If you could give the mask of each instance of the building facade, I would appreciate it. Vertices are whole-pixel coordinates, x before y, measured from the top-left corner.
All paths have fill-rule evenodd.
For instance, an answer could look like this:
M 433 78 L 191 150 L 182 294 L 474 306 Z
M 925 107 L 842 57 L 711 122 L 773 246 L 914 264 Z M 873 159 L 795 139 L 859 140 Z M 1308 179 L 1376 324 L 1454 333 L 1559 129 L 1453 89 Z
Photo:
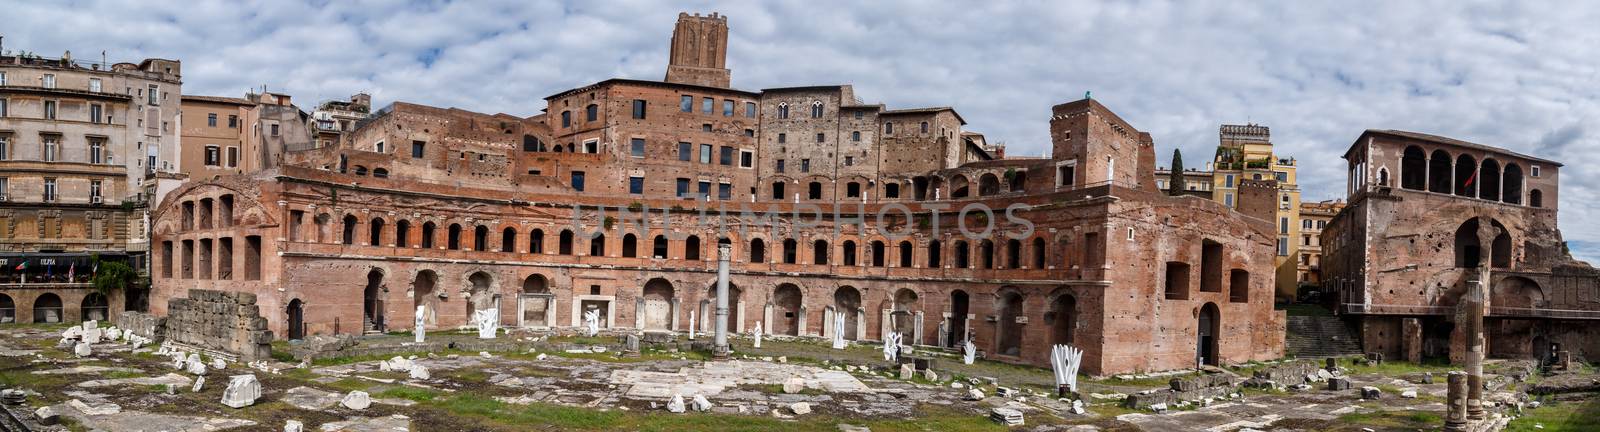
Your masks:
M 140 303 L 141 293 L 113 292 L 106 296 L 93 292 L 88 281 L 95 269 L 93 258 L 122 261 L 142 270 L 148 245 L 145 216 L 151 200 L 146 192 L 158 177 L 177 171 L 178 96 L 181 92 L 181 66 L 177 60 L 148 59 L 138 63 L 94 63 L 72 60 L 69 54 L 57 59 L 23 55 L 0 55 L 0 322 L 54 322 L 109 318 L 129 302 Z
M 1594 294 L 1600 287 L 1600 271 L 1570 257 L 1557 226 L 1560 163 L 1471 142 L 1412 132 L 1368 129 L 1346 152 L 1348 205 L 1328 222 L 1323 233 L 1322 287 L 1326 295 L 1336 296 L 1337 311 L 1360 328 L 1364 350 L 1411 361 L 1443 357 L 1459 362 L 1465 357 L 1466 337 L 1455 323 L 1456 306 L 1471 284 L 1484 283 L 1488 289 L 1485 335 L 1489 358 L 1546 358 L 1555 350 L 1567 350 L 1586 359 L 1600 354 L 1593 323 L 1600 318 L 1600 304 Z
M 1206 199 L 1166 196 L 1155 188 L 1154 140 L 1093 99 L 1052 106 L 1050 126 L 1055 153 L 1050 158 L 1005 158 L 949 108 L 894 110 L 860 102 L 848 85 L 746 90 L 729 89 L 723 59 L 681 60 L 683 46 L 725 48 L 726 18 L 717 16 L 705 39 L 685 44 L 684 24 L 707 25 L 706 17 L 683 15 L 674 41 L 667 81 L 612 79 L 548 96 L 543 114 L 525 118 L 395 102 L 357 125 L 343 145 L 288 153 L 277 169 L 190 182 L 163 201 L 154 222 L 156 299 L 181 297 L 194 288 L 254 292 L 278 337 L 409 329 L 418 306 L 430 328 L 461 328 L 477 310 L 499 310 L 502 325 L 542 330 L 577 327 L 585 310 L 599 313 L 602 327 L 627 331 L 685 331 L 692 325 L 710 329 L 718 246 L 731 248 L 731 330 L 746 331 L 759 323 L 772 334 L 874 340 L 899 331 L 908 344 L 950 348 L 969 338 L 992 360 L 1047 365 L 1051 343 L 1082 346 L 1086 374 L 1165 370 L 1281 357 L 1285 317 L 1272 309 L 1273 227 L 1265 214 L 1247 215 Z M 152 301 L 151 312 L 164 314 L 165 301 Z
M 1300 235 L 1298 249 L 1299 258 L 1297 276 L 1298 287 L 1297 299 L 1309 292 L 1319 292 L 1322 279 L 1321 265 L 1322 261 L 1322 246 L 1321 233 L 1332 218 L 1346 206 L 1341 198 L 1340 200 L 1302 203 L 1300 210 Z
M 1242 206 L 1245 192 L 1239 187 L 1245 180 L 1272 181 L 1277 193 L 1264 197 L 1272 202 L 1251 204 L 1269 205 L 1275 209 L 1272 220 L 1277 228 L 1277 239 L 1275 281 L 1276 296 L 1283 301 L 1293 299 L 1298 287 L 1297 283 L 1300 228 L 1300 192 L 1297 183 L 1295 159 L 1280 157 L 1275 154 L 1268 126 L 1251 125 L 1222 125 L 1219 129 L 1219 145 L 1213 164 L 1213 198 L 1231 208 Z

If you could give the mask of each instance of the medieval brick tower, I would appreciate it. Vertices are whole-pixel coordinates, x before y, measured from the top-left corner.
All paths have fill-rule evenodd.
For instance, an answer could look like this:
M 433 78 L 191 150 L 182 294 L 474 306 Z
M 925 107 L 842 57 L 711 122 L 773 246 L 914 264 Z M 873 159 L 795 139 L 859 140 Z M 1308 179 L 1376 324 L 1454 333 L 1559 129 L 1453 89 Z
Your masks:
M 670 60 L 665 79 L 667 82 L 726 88 L 730 87 L 730 71 L 726 67 L 728 26 L 726 17 L 713 12 L 710 16 L 691 15 L 681 12 L 671 41 Z

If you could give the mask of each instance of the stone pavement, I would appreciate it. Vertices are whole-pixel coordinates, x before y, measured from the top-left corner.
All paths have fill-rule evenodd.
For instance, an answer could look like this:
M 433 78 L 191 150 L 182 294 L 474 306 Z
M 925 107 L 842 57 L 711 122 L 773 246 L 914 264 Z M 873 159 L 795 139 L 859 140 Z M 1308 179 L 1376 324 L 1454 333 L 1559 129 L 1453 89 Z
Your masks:
M 647 399 L 663 399 L 678 395 L 703 395 L 709 397 L 721 395 L 725 389 L 742 385 L 781 385 L 793 378 L 799 378 L 804 382 L 805 388 L 835 393 L 861 393 L 874 391 L 847 372 L 802 365 L 759 362 L 730 361 L 684 368 L 674 373 L 656 372 L 625 369 L 612 370 L 609 383 L 628 386 L 625 395 L 632 398 Z

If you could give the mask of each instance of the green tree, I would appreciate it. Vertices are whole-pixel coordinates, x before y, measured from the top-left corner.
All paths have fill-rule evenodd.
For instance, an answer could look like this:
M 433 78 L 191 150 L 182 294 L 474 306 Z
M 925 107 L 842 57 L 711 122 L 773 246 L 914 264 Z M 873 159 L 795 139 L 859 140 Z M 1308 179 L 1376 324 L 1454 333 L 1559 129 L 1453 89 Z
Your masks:
M 1174 196 L 1181 195 L 1186 186 L 1183 163 L 1180 149 L 1174 149 L 1172 160 L 1168 193 Z
M 112 290 L 125 290 L 133 287 L 138 278 L 137 272 L 131 267 L 124 263 L 115 261 L 98 261 L 99 267 L 91 281 L 96 291 L 103 295 L 109 295 Z

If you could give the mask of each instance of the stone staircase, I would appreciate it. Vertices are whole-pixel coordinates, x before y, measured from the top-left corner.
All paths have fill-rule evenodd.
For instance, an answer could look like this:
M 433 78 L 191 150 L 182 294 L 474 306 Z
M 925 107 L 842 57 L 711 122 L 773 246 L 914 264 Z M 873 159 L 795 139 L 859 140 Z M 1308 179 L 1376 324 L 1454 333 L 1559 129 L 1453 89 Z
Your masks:
M 1362 355 L 1360 340 L 1341 319 L 1335 316 L 1289 316 L 1287 321 L 1286 340 L 1287 356 L 1302 358 L 1317 358 Z

